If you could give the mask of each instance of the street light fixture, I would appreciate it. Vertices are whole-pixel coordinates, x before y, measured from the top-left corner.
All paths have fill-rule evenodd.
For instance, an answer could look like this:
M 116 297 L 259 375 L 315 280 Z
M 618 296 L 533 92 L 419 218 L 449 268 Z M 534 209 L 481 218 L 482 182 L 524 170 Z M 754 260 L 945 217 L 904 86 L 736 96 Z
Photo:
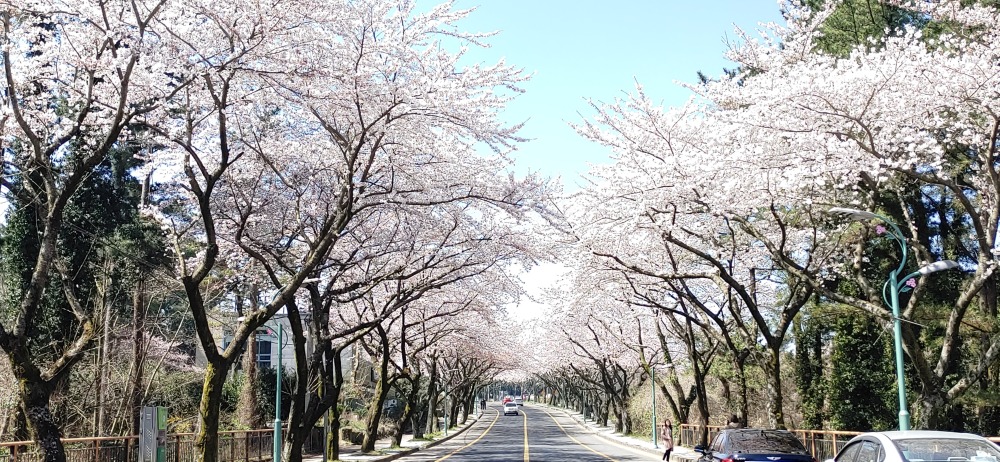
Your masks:
M 879 231 L 885 233 L 899 245 L 901 253 L 900 263 L 897 268 L 889 273 L 888 279 L 883 286 L 883 301 L 892 309 L 895 362 L 899 407 L 899 429 L 903 431 L 910 429 L 910 419 L 905 388 L 899 294 L 910 291 L 917 284 L 914 278 L 940 271 L 958 267 L 957 263 L 951 260 L 938 261 L 924 266 L 917 270 L 900 278 L 900 274 L 904 268 L 908 257 L 906 239 L 896 224 L 884 216 L 870 212 L 851 208 L 834 207 L 828 210 L 829 213 L 846 215 L 853 220 L 860 221 L 877 219 L 890 227 Z

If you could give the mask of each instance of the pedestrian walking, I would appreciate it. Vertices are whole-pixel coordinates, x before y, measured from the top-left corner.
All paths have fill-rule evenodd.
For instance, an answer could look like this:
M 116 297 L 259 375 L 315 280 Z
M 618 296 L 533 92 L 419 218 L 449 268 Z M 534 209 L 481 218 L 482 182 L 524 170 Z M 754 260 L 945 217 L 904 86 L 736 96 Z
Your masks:
M 743 425 L 739 418 L 736 414 L 731 414 L 727 423 L 726 428 L 732 428 L 734 429 L 739 428 L 743 428 Z
M 660 434 L 665 450 L 662 460 L 669 461 L 673 447 L 672 428 L 672 422 L 667 418 L 661 425 Z

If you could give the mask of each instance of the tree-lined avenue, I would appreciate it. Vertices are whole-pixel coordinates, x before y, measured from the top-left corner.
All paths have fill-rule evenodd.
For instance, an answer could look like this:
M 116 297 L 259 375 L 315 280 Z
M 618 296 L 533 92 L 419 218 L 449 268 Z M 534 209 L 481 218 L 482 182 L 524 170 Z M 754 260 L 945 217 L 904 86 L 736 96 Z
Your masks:
M 274 444 L 274 460 L 296 462 L 312 451 L 337 461 L 342 437 L 371 453 L 378 438 L 434 437 L 470 416 L 482 398 L 519 397 L 577 411 L 623 435 L 655 435 L 657 422 L 695 425 L 697 444 L 730 415 L 752 427 L 861 431 L 903 428 L 909 414 L 914 428 L 1000 434 L 1000 205 L 1000 0 L 779 0 L 783 24 L 760 24 L 759 34 L 741 33 L 726 55 L 737 67 L 717 75 L 693 75 L 685 104 L 666 108 L 654 87 L 670 82 L 640 82 L 616 99 L 586 98 L 589 110 L 564 117 L 582 140 L 608 152 L 609 164 L 593 165 L 579 191 L 567 193 L 560 179 L 519 173 L 516 151 L 533 140 L 507 112 L 536 73 L 506 59 L 478 62 L 468 50 L 488 48 L 494 35 L 465 28 L 476 9 L 412 0 L 0 0 L 0 200 L 5 204 L 0 233 L 0 441 L 23 441 L 48 462 L 67 462 L 64 437 L 130 438 L 138 434 L 143 406 L 169 406 L 169 432 L 192 434 L 190 460 L 224 461 L 223 432 L 263 428 L 271 419 L 288 425 Z M 518 418 L 499 416 L 433 454 L 448 460 L 630 460 L 638 457 L 583 432 L 560 415 L 529 404 Z M 561 267 L 561 277 L 535 294 L 527 287 L 532 268 Z M 546 306 L 535 320 L 515 313 L 529 300 Z M 827 213 L 848 207 L 861 222 Z M 328 437 L 322 449 L 312 436 L 321 427 Z M 884 326 L 896 325 L 890 350 Z
M 560 461 L 599 462 L 611 461 L 626 462 L 656 460 L 655 456 L 645 452 L 610 442 L 581 427 L 579 423 L 562 411 L 540 406 L 524 405 L 517 416 L 504 416 L 500 404 L 489 406 L 486 412 L 461 435 L 436 446 L 396 460 L 407 462 L 441 462 L 485 461 L 498 462 Z

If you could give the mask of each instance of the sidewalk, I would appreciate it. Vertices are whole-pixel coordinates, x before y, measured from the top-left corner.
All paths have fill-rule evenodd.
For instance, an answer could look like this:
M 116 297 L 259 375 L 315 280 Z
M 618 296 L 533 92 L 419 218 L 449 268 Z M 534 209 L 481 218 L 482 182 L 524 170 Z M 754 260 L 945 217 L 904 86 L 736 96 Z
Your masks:
M 345 462 L 351 461 L 374 462 L 382 462 L 391 461 L 418 451 L 422 449 L 434 446 L 461 434 L 474 424 L 479 418 L 479 414 L 471 414 L 466 423 L 449 430 L 447 436 L 438 435 L 437 439 L 429 440 L 414 440 L 412 434 L 403 434 L 400 447 L 391 447 L 391 438 L 376 439 L 375 451 L 368 453 L 362 452 L 360 446 L 342 442 L 340 448 L 340 456 L 337 460 Z M 303 455 L 303 462 L 322 462 L 322 455 Z
M 641 439 L 616 433 L 612 427 L 604 427 L 600 426 L 594 421 L 584 419 L 583 415 L 577 412 L 532 401 L 532 405 L 547 407 L 545 408 L 563 413 L 571 417 L 581 426 L 588 429 L 596 435 L 612 442 L 642 450 L 643 451 L 658 459 L 663 456 L 664 450 L 661 446 L 655 448 L 650 440 L 646 439 Z M 698 459 L 701 456 L 690 448 L 675 446 L 671 454 L 670 460 L 676 462 L 690 462 Z

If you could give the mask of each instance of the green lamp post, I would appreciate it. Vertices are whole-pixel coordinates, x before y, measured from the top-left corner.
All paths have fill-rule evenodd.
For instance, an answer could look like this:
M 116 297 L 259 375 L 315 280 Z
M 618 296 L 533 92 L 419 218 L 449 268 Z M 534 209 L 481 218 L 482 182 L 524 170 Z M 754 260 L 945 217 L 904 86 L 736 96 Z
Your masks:
M 906 239 L 896 224 L 884 216 L 870 212 L 849 208 L 835 207 L 828 210 L 830 213 L 846 215 L 853 220 L 860 221 L 876 219 L 886 224 L 889 228 L 883 228 L 877 231 L 887 234 L 899 246 L 901 253 L 899 265 L 889 273 L 888 279 L 883 286 L 883 301 L 892 309 L 893 323 L 893 331 L 895 362 L 899 407 L 898 417 L 900 430 L 910 430 L 910 421 L 905 386 L 899 294 L 910 291 L 916 284 L 916 277 L 948 269 L 954 268 L 958 266 L 956 262 L 949 260 L 938 261 L 922 267 L 916 271 L 901 277 L 899 276 L 904 269 L 908 256 Z
M 283 365 L 282 360 L 283 338 L 282 340 L 283 326 L 279 323 L 276 330 L 277 340 L 276 388 L 275 399 L 275 416 L 273 432 L 273 462 L 281 462 L 282 436 L 281 401 L 281 381 Z
M 655 368 L 651 363 L 650 367 L 651 387 L 652 415 L 652 423 L 651 438 L 655 449 L 658 449 L 657 440 L 657 429 L 656 406 L 656 395 L 655 372 Z

